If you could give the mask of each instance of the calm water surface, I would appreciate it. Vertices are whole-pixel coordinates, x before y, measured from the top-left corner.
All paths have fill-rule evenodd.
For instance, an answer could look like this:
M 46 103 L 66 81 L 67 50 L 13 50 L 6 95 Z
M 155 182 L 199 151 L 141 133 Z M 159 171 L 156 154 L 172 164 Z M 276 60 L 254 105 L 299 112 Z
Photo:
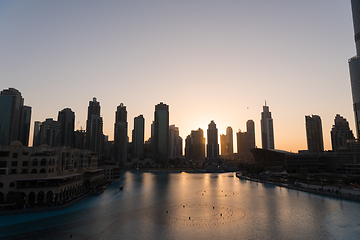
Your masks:
M 163 173 L 141 173 L 125 172 L 121 181 L 113 182 L 102 195 L 89 197 L 66 209 L 49 212 L 4 216 L 0 216 L 0 238 L 8 238 L 31 239 L 69 239 L 71 234 L 74 239 L 208 239 L 344 239 L 359 239 L 360 233 L 360 203 L 330 198 L 274 186 L 241 180 L 235 177 L 235 173 L 211 174 Z M 125 186 L 123 190 L 118 190 L 120 184 Z

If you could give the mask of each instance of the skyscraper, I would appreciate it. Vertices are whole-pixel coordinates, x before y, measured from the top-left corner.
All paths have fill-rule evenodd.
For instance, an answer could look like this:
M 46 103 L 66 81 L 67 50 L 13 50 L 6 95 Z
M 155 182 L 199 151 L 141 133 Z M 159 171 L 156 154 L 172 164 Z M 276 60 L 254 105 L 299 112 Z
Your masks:
M 30 125 L 31 117 L 31 107 L 27 106 L 23 106 L 22 108 L 22 112 L 20 126 L 20 141 L 24 146 L 28 146 L 29 140 Z
M 231 127 L 229 125 L 226 130 L 226 140 L 227 148 L 226 146 L 228 154 L 226 155 L 232 155 L 233 153 L 233 131 Z
M 104 140 L 103 131 L 103 121 L 101 116 L 100 118 L 100 104 L 94 96 L 93 101 L 89 101 L 88 112 L 87 120 L 86 125 L 86 149 L 87 149 L 99 154 L 98 156 L 101 157 L 101 154 Z
M 266 102 L 265 101 L 265 106 L 263 106 L 263 111 L 261 114 L 261 128 L 262 144 L 262 148 L 265 149 L 274 149 L 274 137 L 273 124 L 273 120 L 271 116 L 271 112 L 269 112 L 269 108 L 266 104 Z
M 144 140 L 145 120 L 143 116 L 143 115 L 139 115 L 139 116 L 134 118 L 134 128 L 132 132 L 132 142 L 133 156 L 140 159 L 143 158 L 144 154 Z
M 152 140 L 154 148 L 154 152 L 153 152 L 155 160 L 155 161 L 159 162 L 163 164 L 167 164 L 168 162 L 169 140 L 169 106 L 160 102 L 161 103 L 155 106 L 154 119 L 154 136 Z
M 40 126 L 39 137 L 39 145 L 47 144 L 48 146 L 53 147 L 58 147 L 60 146 L 61 134 L 61 123 L 57 121 L 55 121 L 51 118 L 49 118 L 42 122 Z
M 250 151 L 250 149 L 255 148 L 255 125 L 254 121 L 250 119 L 251 120 L 248 120 L 246 124 L 247 128 L 247 138 L 246 136 L 247 144 L 247 150 Z
M 61 111 L 58 112 L 58 120 L 61 124 L 61 134 L 60 145 L 62 146 L 66 146 L 72 148 L 74 145 L 74 130 L 75 118 L 75 114 L 70 108 L 66 108 Z
M 200 127 L 198 130 L 192 130 L 191 133 L 186 139 L 187 158 L 191 160 L 205 160 L 205 140 L 203 131 Z
M 227 139 L 226 134 L 220 134 L 220 141 L 221 151 L 221 155 L 228 155 L 227 146 Z
M 41 122 L 39 121 L 35 121 L 34 125 L 33 140 L 33 147 L 35 147 L 40 146 L 40 128 Z
M 306 124 L 307 143 L 309 152 L 323 152 L 324 150 L 323 142 L 322 125 L 320 116 L 316 115 L 311 115 L 313 116 L 305 116 Z
M 207 131 L 207 158 L 212 159 L 216 159 L 219 157 L 219 153 L 218 134 L 218 130 L 214 121 L 213 120 L 209 123 Z
M 114 147 L 115 161 L 119 162 L 119 167 L 123 167 L 125 162 L 127 161 L 127 150 L 128 144 L 127 123 L 127 114 L 126 107 L 122 102 L 117 108 L 117 110 L 115 116 L 114 137 Z
M 169 159 L 174 159 L 182 156 L 182 139 L 179 135 L 179 128 L 174 125 L 170 125 L 169 128 Z
M 23 145 L 28 145 L 29 133 L 31 114 L 31 107 L 23 106 L 24 100 L 18 90 L 13 88 L 5 89 L 0 93 L 0 145 L 10 145 L 11 142 L 16 141 L 21 141 Z
M 240 128 L 239 131 L 237 134 L 237 147 L 238 153 L 249 153 L 252 148 L 255 148 L 255 130 L 254 121 L 252 120 L 248 120 L 246 123 L 247 132 L 241 132 Z
M 239 128 L 239 132 L 236 133 L 237 139 L 237 153 L 243 153 L 247 151 L 247 132 L 242 132 Z
M 360 0 L 351 0 L 353 20 L 354 32 L 354 37 L 356 45 L 356 49 L 357 53 L 353 58 L 349 59 L 349 66 L 351 83 L 353 102 L 353 106 L 355 119 L 355 123 L 357 135 L 358 138 L 360 138 Z
M 348 121 L 344 118 L 338 114 L 337 113 L 334 120 L 334 124 L 331 131 L 331 137 L 332 147 L 333 151 L 337 151 L 339 149 L 346 148 L 347 146 L 347 140 L 353 140 L 355 139 L 352 131 L 350 130 Z

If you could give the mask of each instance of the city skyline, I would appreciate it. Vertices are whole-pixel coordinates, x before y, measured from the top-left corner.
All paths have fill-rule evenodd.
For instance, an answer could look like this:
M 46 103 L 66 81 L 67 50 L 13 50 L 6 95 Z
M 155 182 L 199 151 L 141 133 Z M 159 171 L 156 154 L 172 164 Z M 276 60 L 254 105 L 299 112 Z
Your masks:
M 113 140 L 113 128 L 116 106 L 123 102 L 127 107 L 129 120 L 141 114 L 146 118 L 145 141 L 150 137 L 154 105 L 163 102 L 169 106 L 169 123 L 179 127 L 180 136 L 184 139 L 194 129 L 207 129 L 208 121 L 215 120 L 220 134 L 224 134 L 227 126 L 231 126 L 234 132 L 245 128 L 246 120 L 253 119 L 255 123 L 256 146 L 261 148 L 260 114 L 264 101 L 268 101 L 274 120 L 275 148 L 295 152 L 306 149 L 305 115 L 316 114 L 322 117 L 325 150 L 331 150 L 330 131 L 337 113 L 349 120 L 350 128 L 355 134 L 355 129 L 349 72 L 347 60 L 356 54 L 350 1 L 336 2 L 313 1 L 309 3 L 274 1 L 270 4 L 265 1 L 212 3 L 202 2 L 160 3 L 156 1 L 149 3 L 92 3 L 83 8 L 85 2 L 41 3 L 4 2 L 0 4 L 0 30 L 4 33 L 0 38 L 2 89 L 13 87 L 20 91 L 27 105 L 32 107 L 30 145 L 35 121 L 43 122 L 48 118 L 56 119 L 58 111 L 70 107 L 75 113 L 75 129 L 86 128 L 87 103 L 95 96 L 100 103 L 103 122 L 103 133 Z M 131 141 L 132 121 L 128 121 L 128 135 Z M 233 133 L 233 143 L 237 142 Z

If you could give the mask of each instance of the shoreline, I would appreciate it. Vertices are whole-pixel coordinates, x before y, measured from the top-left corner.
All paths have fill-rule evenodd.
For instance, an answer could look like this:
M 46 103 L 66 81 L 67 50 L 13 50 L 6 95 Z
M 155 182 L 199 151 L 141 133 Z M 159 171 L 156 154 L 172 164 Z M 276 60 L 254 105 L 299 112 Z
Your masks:
M 0 211 L 0 216 L 12 215 L 19 214 L 33 213 L 40 212 L 54 211 L 63 209 L 69 207 L 74 204 L 84 199 L 89 196 L 90 196 L 91 193 L 87 193 L 69 202 L 62 205 L 57 206 L 43 207 L 34 208 L 26 209 L 10 210 L 4 211 Z
M 267 184 L 271 184 L 277 186 L 286 188 L 294 190 L 300 191 L 317 195 L 329 197 L 333 198 L 346 200 L 360 202 L 360 192 L 358 196 L 354 196 L 343 194 L 338 194 L 322 190 L 314 190 L 311 188 L 307 188 L 300 185 L 300 187 L 296 185 L 284 184 L 280 183 L 263 181 L 259 179 L 255 179 L 243 176 L 237 173 L 236 172 L 236 177 L 240 179 L 245 180 Z M 320 187 L 322 186 L 318 186 L 319 187 L 318 189 L 322 188 Z

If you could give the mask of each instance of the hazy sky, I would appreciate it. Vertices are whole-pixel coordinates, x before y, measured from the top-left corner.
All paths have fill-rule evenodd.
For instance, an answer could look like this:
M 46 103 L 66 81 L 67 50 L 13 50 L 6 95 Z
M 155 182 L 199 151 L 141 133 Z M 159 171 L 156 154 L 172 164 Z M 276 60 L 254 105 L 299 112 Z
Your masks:
M 330 131 L 336 114 L 340 114 L 348 120 L 355 134 L 348 60 L 356 54 L 354 40 L 350 0 L 239 0 L 123 1 L 32 1 L 2 0 L 0 6 L 0 89 L 14 87 L 21 92 L 26 104 L 32 107 L 31 135 L 34 121 L 43 121 L 47 118 L 57 119 L 58 111 L 69 106 L 76 114 L 76 129 L 85 128 L 88 104 L 94 96 L 100 102 L 105 134 L 113 139 L 116 107 L 122 102 L 128 108 L 128 133 L 130 140 L 134 117 L 143 114 L 145 119 L 146 139 L 150 136 L 150 125 L 153 120 L 155 105 L 162 101 L 170 106 L 170 123 L 178 126 L 183 140 L 193 130 L 201 127 L 206 134 L 207 125 L 214 119 L 221 135 L 229 125 L 234 129 L 234 146 L 236 133 L 239 129 L 246 131 L 245 124 L 248 119 L 255 120 L 256 144 L 261 147 L 260 116 L 265 100 L 270 107 L 274 121 L 275 148 L 295 152 L 300 149 L 307 149 L 305 125 L 305 115 L 318 114 L 322 120 L 325 149 L 331 149 Z

